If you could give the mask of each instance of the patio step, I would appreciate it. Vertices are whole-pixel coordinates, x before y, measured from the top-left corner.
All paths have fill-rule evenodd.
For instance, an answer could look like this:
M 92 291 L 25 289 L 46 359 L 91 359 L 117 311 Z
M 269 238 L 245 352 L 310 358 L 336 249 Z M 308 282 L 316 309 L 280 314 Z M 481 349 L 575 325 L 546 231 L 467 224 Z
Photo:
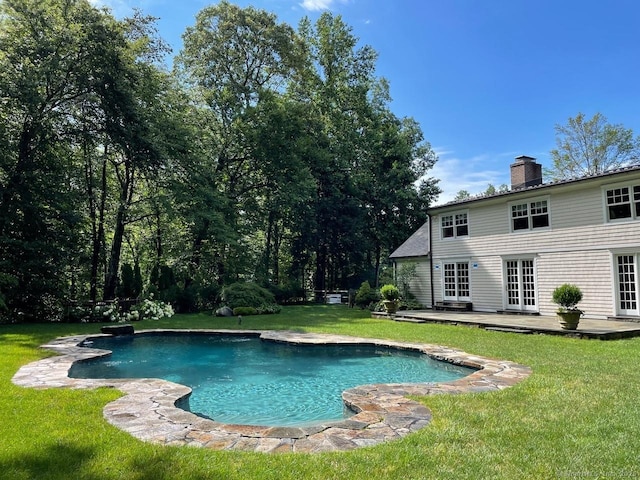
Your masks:
M 452 301 L 439 301 L 433 306 L 434 310 L 449 311 L 457 311 L 461 312 L 466 311 L 472 311 L 472 302 Z

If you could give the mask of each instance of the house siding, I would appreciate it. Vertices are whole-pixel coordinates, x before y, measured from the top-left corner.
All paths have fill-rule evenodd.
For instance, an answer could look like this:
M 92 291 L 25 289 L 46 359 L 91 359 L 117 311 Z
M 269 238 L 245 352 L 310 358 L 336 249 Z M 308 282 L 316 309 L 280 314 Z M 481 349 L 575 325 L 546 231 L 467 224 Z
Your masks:
M 614 178 L 609 177 L 506 195 L 496 198 L 432 209 L 433 232 L 434 292 L 436 301 L 443 300 L 443 263 L 453 261 L 469 261 L 470 293 L 474 311 L 497 311 L 505 309 L 505 285 L 504 262 L 508 259 L 533 259 L 535 263 L 537 304 L 535 309 L 542 314 L 553 314 L 557 306 L 550 301 L 553 288 L 563 283 L 574 283 L 582 289 L 584 297 L 580 305 L 588 317 L 605 318 L 616 314 L 616 278 L 613 264 L 615 253 L 640 253 L 640 220 L 606 223 L 603 188 L 625 182 L 640 182 L 640 172 L 634 171 Z M 548 200 L 550 226 L 546 228 L 511 233 L 510 204 L 533 200 L 538 198 Z M 469 236 L 455 238 L 441 238 L 440 216 L 463 211 L 468 214 Z
M 489 256 L 480 258 L 472 258 L 471 278 L 472 286 L 472 299 L 474 310 L 483 311 L 495 311 L 502 308 L 503 296 L 502 262 L 500 256 Z M 478 268 L 473 268 L 476 263 Z
M 571 283 L 579 286 L 584 295 L 579 307 L 593 317 L 605 317 L 615 315 L 615 302 L 612 295 L 614 282 L 612 266 L 612 254 L 607 250 L 586 250 L 588 251 L 561 252 L 542 254 L 539 259 L 538 270 L 538 284 L 541 313 L 553 314 L 558 306 L 552 303 L 551 298 L 554 288 L 563 283 Z

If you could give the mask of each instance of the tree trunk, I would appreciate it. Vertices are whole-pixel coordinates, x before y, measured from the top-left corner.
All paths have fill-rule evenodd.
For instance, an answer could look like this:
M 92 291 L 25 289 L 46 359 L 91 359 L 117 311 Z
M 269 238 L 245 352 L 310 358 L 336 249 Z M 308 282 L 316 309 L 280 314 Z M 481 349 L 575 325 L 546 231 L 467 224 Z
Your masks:
M 272 280 L 274 284 L 279 284 L 279 256 L 281 241 L 281 231 L 277 221 L 274 225 L 273 242 L 273 265 Z
M 107 267 L 107 273 L 105 281 L 105 286 L 103 300 L 111 300 L 115 299 L 118 280 L 118 273 L 125 228 L 125 206 L 121 205 L 118 209 L 110 257 Z
M 185 288 L 186 288 L 193 284 L 193 277 L 200 267 L 202 258 L 202 246 L 206 238 L 210 223 L 210 219 L 205 219 L 201 228 L 199 229 L 193 242 L 191 257 L 191 264 L 192 268 L 189 269 L 189 274 L 185 281 Z
M 381 256 L 381 248 L 379 243 L 376 243 L 375 250 L 375 289 L 379 288 L 379 284 Z
M 16 198 L 19 198 L 21 194 L 16 196 L 16 192 L 21 192 L 25 181 L 25 175 L 32 168 L 30 165 L 33 161 L 33 143 L 35 139 L 35 134 L 29 126 L 26 124 L 21 133 L 18 148 L 18 161 L 10 178 L 2 192 L 0 202 L 0 206 L 3 211 L 0 217 L 0 236 L 5 235 L 6 226 L 12 222 L 8 219 L 12 218 L 16 209 L 14 205 Z
M 327 254 L 326 246 L 320 245 L 317 250 L 316 261 L 316 265 L 314 283 L 314 290 L 324 290 L 326 285 Z
M 90 201 L 90 213 L 92 225 L 92 248 L 90 272 L 90 299 L 95 302 L 97 298 L 99 271 L 104 245 L 104 221 L 107 193 L 107 153 L 105 150 L 101 172 L 101 187 L 100 200 L 97 206 L 94 203 L 93 180 L 93 171 L 91 165 L 91 159 L 87 160 L 88 170 L 87 176 L 88 190 L 88 194 Z

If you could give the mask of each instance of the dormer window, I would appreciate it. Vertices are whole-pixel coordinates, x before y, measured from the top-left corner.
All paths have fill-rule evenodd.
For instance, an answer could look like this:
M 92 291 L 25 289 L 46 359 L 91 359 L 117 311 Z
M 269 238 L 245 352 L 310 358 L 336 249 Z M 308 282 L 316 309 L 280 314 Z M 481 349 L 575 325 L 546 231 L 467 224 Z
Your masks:
M 468 214 L 465 212 L 461 212 L 453 214 L 441 216 L 441 232 L 442 238 L 452 238 L 464 236 L 468 236 Z

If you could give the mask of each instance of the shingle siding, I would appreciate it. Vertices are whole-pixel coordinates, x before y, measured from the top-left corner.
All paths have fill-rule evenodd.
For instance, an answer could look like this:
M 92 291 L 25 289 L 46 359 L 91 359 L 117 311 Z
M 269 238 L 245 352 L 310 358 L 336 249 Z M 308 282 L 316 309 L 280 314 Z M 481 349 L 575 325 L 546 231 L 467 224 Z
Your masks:
M 502 262 L 500 257 L 495 255 L 478 258 L 472 258 L 471 264 L 472 300 L 474 310 L 483 311 L 494 311 L 502 309 L 503 294 Z M 478 268 L 473 268 L 476 263 Z
M 541 313 L 552 314 L 558 307 L 550 301 L 553 289 L 564 282 L 579 285 L 584 295 L 579 307 L 591 316 L 600 317 L 611 316 L 615 314 L 615 302 L 612 294 L 615 288 L 612 267 L 612 254 L 607 250 L 588 250 L 584 251 L 547 253 L 540 255 L 538 263 L 538 287 Z

